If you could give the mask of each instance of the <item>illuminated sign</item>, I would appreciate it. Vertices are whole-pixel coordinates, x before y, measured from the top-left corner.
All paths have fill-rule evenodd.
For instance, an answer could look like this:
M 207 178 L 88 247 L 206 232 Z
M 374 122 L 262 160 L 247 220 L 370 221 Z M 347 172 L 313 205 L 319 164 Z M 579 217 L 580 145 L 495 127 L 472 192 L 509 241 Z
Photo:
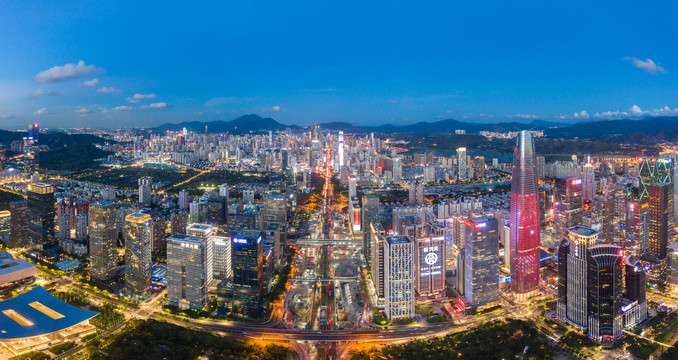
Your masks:
M 571 185 L 574 185 L 572 186 L 576 185 L 581 184 L 582 180 L 580 179 L 574 179 L 571 181 Z
M 626 305 L 621 308 L 622 312 L 626 312 L 631 309 L 639 303 L 637 301 L 633 301 L 635 302 Z
M 435 264 L 438 260 L 438 256 L 435 252 L 431 252 L 425 255 L 425 263 L 430 266 Z
M 245 244 L 247 243 L 247 240 L 246 239 L 242 239 L 234 238 L 233 241 L 234 243 Z

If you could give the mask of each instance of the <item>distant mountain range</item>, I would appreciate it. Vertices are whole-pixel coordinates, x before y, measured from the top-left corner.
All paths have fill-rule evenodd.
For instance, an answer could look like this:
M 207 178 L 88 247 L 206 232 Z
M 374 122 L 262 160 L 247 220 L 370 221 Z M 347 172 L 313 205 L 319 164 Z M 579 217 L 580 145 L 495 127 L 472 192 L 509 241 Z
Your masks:
M 678 117 L 657 117 L 638 120 L 631 119 L 617 120 L 605 120 L 568 124 L 539 120 L 535 120 L 529 123 L 511 122 L 489 123 L 471 123 L 450 119 L 432 122 L 419 122 L 407 125 L 396 125 L 388 124 L 376 126 L 360 126 L 344 122 L 334 122 L 317 124 L 323 129 L 336 131 L 342 130 L 348 133 L 367 133 L 371 132 L 382 133 L 453 133 L 457 130 L 464 130 L 469 134 L 476 134 L 481 131 L 506 132 L 524 130 L 542 130 L 549 138 L 566 138 L 598 139 L 614 136 L 622 136 L 626 139 L 631 139 L 635 136 L 628 136 L 638 133 L 661 140 L 678 141 Z M 192 131 L 204 131 L 206 125 L 209 132 L 229 132 L 233 134 L 241 134 L 253 132 L 262 132 L 288 129 L 295 130 L 309 129 L 306 127 L 282 124 L 271 118 L 263 118 L 254 114 L 248 114 L 231 121 L 166 123 L 155 129 L 164 131 L 169 130 L 179 131 L 185 127 Z

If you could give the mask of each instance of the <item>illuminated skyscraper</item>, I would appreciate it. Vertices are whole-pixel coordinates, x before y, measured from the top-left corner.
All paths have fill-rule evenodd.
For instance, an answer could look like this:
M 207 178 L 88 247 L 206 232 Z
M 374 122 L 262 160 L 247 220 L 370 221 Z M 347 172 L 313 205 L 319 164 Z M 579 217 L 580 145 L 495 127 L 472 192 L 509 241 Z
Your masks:
M 561 240 L 567 237 L 567 229 L 577 225 L 581 225 L 582 219 L 583 204 L 582 199 L 582 179 L 575 177 L 560 177 L 555 179 L 555 198 L 554 213 L 555 231 L 556 239 Z
M 135 213 L 126 216 L 124 229 L 125 249 L 125 291 L 131 296 L 137 298 L 143 298 L 147 295 L 151 282 L 152 248 L 151 217 L 147 214 Z
M 499 301 L 499 289 L 498 276 L 499 278 L 498 222 L 496 219 L 488 218 L 476 218 L 465 221 L 467 227 L 465 240 L 464 273 L 465 284 L 464 294 L 469 303 L 476 308 L 487 306 L 495 303 Z
M 583 166 L 582 181 L 583 192 L 582 196 L 584 201 L 592 201 L 596 194 L 595 171 L 594 167 L 589 162 Z
M 343 131 L 339 131 L 338 142 L 338 150 L 339 164 L 339 168 L 343 167 L 344 165 L 344 136 Z
M 212 242 L 210 238 L 178 234 L 167 237 L 167 299 L 170 304 L 185 309 L 203 309 L 208 299 L 208 288 L 211 277 L 211 248 Z
M 459 180 L 466 180 L 468 177 L 467 159 L 467 155 L 466 148 L 458 148 L 457 151 L 457 158 L 458 170 L 457 175 Z
M 538 184 L 535 163 L 534 145 L 531 132 L 521 131 L 518 137 L 516 147 L 514 151 L 513 160 L 510 211 L 510 222 L 511 280 L 511 286 L 513 291 L 518 294 L 527 294 L 537 290 L 539 279 L 540 220 L 539 211 L 539 202 L 537 188 Z
M 53 240 L 55 228 L 55 206 L 54 189 L 52 185 L 41 183 L 29 185 L 27 194 L 28 204 L 28 229 L 31 245 L 38 246 Z
M 90 278 L 106 281 L 112 279 L 115 275 L 117 260 L 116 242 L 117 240 L 116 215 L 116 208 L 114 203 L 107 201 L 99 201 L 91 204 L 89 214 L 89 227 L 90 245 L 89 249 L 90 261 Z
M 649 200 L 649 253 L 660 259 L 666 259 L 667 245 L 672 242 L 674 234 L 673 211 L 673 184 L 669 183 L 656 183 L 648 186 Z

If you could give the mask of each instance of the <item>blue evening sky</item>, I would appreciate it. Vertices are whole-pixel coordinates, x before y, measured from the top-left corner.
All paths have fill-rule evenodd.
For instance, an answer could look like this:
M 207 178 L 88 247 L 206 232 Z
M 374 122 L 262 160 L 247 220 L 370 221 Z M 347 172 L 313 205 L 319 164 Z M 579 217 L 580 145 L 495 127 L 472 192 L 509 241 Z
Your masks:
M 678 115 L 678 48 L 676 44 L 678 4 L 674 1 L 501 1 L 161 1 L 42 1 L 4 1 L 0 6 L 0 128 L 12 128 L 36 121 L 47 127 L 84 127 L 153 126 L 164 122 L 228 120 L 251 112 L 286 123 L 345 121 L 358 124 L 405 123 L 446 119 L 489 122 L 545 120 L 574 121 L 608 118 Z

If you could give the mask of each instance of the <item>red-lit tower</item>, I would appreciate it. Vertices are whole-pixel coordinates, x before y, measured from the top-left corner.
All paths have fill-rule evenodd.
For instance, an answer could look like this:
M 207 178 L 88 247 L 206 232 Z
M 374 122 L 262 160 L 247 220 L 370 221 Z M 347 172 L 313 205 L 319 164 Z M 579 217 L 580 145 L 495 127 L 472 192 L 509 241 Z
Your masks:
M 533 138 L 529 131 L 521 131 L 518 136 L 516 148 L 514 149 L 513 162 L 510 211 L 510 247 L 511 287 L 517 297 L 528 296 L 537 289 L 539 282 L 540 221 L 539 210 L 538 186 Z

